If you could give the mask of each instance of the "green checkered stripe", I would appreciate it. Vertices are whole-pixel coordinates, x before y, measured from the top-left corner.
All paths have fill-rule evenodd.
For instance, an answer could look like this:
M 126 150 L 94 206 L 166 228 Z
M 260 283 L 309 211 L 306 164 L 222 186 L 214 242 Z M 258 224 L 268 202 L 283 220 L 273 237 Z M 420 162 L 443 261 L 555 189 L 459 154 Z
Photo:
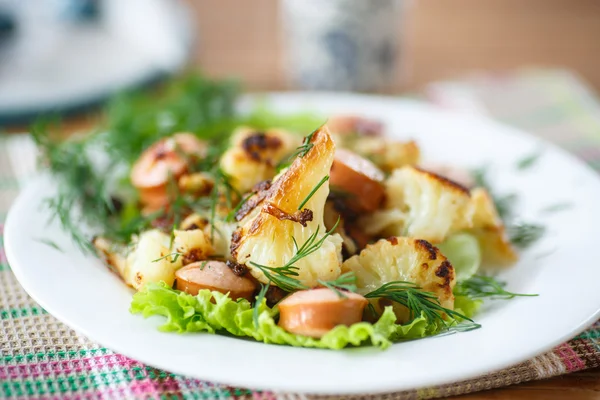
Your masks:
M 146 366 L 92 342 L 59 322 L 33 301 L 20 286 L 11 271 L 3 251 L 2 222 L 19 189 L 19 182 L 24 178 L 9 161 L 8 145 L 14 138 L 0 137 L 0 398 L 126 398 L 247 399 L 348 399 L 353 397 L 343 396 L 305 396 L 286 393 L 255 392 L 242 388 L 235 388 L 189 378 Z M 490 77 L 484 80 L 458 82 L 474 94 L 496 119 L 524 128 L 560 145 L 584 159 L 593 167 L 600 170 L 600 108 L 590 92 L 574 77 L 562 71 L 529 71 L 507 77 Z M 385 394 L 386 399 L 434 398 L 467 393 L 550 377 L 600 366 L 600 322 L 595 324 L 580 335 L 541 356 L 504 370 L 467 381 L 432 388 Z M 381 396 L 362 396 L 357 398 L 378 398 Z

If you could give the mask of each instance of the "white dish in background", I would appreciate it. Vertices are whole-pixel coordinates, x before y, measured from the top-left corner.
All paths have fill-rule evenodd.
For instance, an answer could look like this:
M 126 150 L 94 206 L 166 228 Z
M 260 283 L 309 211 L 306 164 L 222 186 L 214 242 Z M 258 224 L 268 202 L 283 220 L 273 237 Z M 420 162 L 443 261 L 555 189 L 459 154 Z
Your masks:
M 91 23 L 68 23 L 60 18 L 57 4 L 21 4 L 17 7 L 19 28 L 9 54 L 0 54 L 0 122 L 21 122 L 40 113 L 54 114 L 89 107 L 105 100 L 116 93 L 155 82 L 182 70 L 190 55 L 194 39 L 194 31 L 188 8 L 183 3 L 166 0 L 104 0 L 99 5 L 100 19 Z
M 558 345 L 580 332 L 599 317 L 600 303 L 596 265 L 591 259 L 600 231 L 600 209 L 596 206 L 600 193 L 600 181 L 593 171 L 565 152 L 519 131 L 485 119 L 453 114 L 408 100 L 340 94 L 289 94 L 266 95 L 268 101 L 277 111 L 317 110 L 320 114 L 355 113 L 379 119 L 386 123 L 390 135 L 401 138 L 416 138 L 428 159 L 472 167 L 490 164 L 493 183 L 498 192 L 515 192 L 519 194 L 518 214 L 525 219 L 546 225 L 548 234 L 522 255 L 520 262 L 500 275 L 510 290 L 523 293 L 538 293 L 539 297 L 527 297 L 495 302 L 475 318 L 483 327 L 479 330 L 397 344 L 385 351 L 367 347 L 342 351 L 318 350 L 271 345 L 230 337 L 205 334 L 179 335 L 159 332 L 155 328 L 164 321 L 159 318 L 144 319 L 128 312 L 132 292 L 97 259 L 80 254 L 56 224 L 44 225 L 49 213 L 40 204 L 42 198 L 52 194 L 52 183 L 46 176 L 34 181 L 20 196 L 10 211 L 5 229 L 5 246 L 12 269 L 27 292 L 49 312 L 73 328 L 105 346 L 155 367 L 197 378 L 246 387 L 298 392 L 327 393 L 381 392 L 425 387 L 463 380 L 516 364 Z M 541 149 L 542 153 L 537 163 L 525 172 L 515 169 L 516 160 Z M 543 213 L 544 208 L 565 201 L 573 206 L 558 213 Z M 38 238 L 52 238 L 65 252 L 60 252 L 40 242 Z

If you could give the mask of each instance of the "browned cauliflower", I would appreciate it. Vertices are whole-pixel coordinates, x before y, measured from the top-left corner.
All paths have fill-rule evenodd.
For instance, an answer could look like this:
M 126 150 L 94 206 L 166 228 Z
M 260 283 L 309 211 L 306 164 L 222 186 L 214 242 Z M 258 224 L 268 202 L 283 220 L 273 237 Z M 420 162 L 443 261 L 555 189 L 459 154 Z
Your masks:
M 240 222 L 240 227 L 232 237 L 231 252 L 238 263 L 248 266 L 252 275 L 261 282 L 267 283 L 267 279 L 259 268 L 255 267 L 252 263 L 272 267 L 282 267 L 295 255 L 296 250 L 293 238 L 300 248 L 311 236 L 316 234 L 316 241 L 322 240 L 326 233 L 323 218 L 325 203 L 330 189 L 327 182 L 321 185 L 299 211 L 299 206 L 328 174 L 333 161 L 335 146 L 326 128 L 322 127 L 310 136 L 309 142 L 305 144 L 306 152 L 297 157 L 289 168 L 279 175 L 268 189 L 260 193 L 260 202 L 253 205 L 253 209 L 244 211 L 245 215 Z M 317 286 L 317 279 L 328 280 L 336 279 L 341 274 L 341 246 L 342 240 L 339 235 L 334 234 L 326 238 L 318 250 L 293 264 L 299 268 L 297 278 L 303 284 L 309 287 Z
M 231 142 L 231 146 L 222 156 L 220 162 L 221 169 L 231 177 L 231 184 L 241 193 L 247 192 L 256 184 L 264 180 L 273 178 L 276 174 L 278 164 L 300 144 L 300 137 L 282 130 L 273 129 L 262 132 L 246 127 L 241 127 L 234 132 Z
M 407 236 L 426 240 L 435 243 L 440 243 L 453 233 L 472 227 L 473 208 L 469 190 L 449 180 L 432 173 L 410 166 L 406 166 L 394 171 L 386 181 L 386 201 L 384 205 L 384 209 L 362 219 L 361 224 L 367 233 L 378 234 L 385 236 Z
M 473 227 L 471 231 L 476 237 L 481 248 L 483 264 L 485 266 L 505 266 L 510 265 L 516 262 L 518 258 L 518 254 L 512 245 L 507 235 L 502 221 L 498 214 L 493 201 L 487 190 L 480 188 L 476 188 L 471 191 L 471 197 L 474 210 L 473 221 Z

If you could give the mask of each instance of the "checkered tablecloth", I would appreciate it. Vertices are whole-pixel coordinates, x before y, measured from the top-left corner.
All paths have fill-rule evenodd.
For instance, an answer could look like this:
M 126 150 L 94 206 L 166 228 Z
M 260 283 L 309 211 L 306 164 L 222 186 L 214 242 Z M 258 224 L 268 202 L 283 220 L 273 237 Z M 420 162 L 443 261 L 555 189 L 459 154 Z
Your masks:
M 79 335 L 55 319 L 28 297 L 13 275 L 2 248 L 2 224 L 11 203 L 34 167 L 34 149 L 26 136 L 0 137 L 0 398 L 182 398 L 205 399 L 293 399 L 339 398 L 335 396 L 309 396 L 268 392 L 255 392 L 241 388 L 235 388 L 188 378 L 149 367 L 114 352 Z M 579 156 L 600 171 L 600 106 L 589 89 L 570 73 L 563 71 L 546 71 L 532 70 L 499 76 L 481 75 L 458 81 L 429 85 L 424 96 L 435 104 L 465 112 L 485 113 L 501 121 L 523 128 L 559 145 Z M 358 398 L 415 399 L 434 398 L 500 387 L 527 381 L 541 379 L 600 366 L 600 322 L 595 324 L 582 334 L 542 355 L 513 367 L 474 379 L 433 388 L 387 394 L 383 396 L 362 396 Z

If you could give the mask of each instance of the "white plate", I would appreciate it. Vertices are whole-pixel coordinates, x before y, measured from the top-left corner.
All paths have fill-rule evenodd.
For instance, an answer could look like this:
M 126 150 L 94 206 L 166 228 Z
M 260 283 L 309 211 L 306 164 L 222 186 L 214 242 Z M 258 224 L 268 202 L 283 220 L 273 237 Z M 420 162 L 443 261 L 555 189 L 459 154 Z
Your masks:
M 397 344 L 386 351 L 364 348 L 336 351 L 306 349 L 264 344 L 235 338 L 205 334 L 178 335 L 158 332 L 155 328 L 164 321 L 160 318 L 145 319 L 128 313 L 131 292 L 97 260 L 80 254 L 56 225 L 44 226 L 49 214 L 40 204 L 40 200 L 53 192 L 50 179 L 40 178 L 23 192 L 9 214 L 5 232 L 5 246 L 12 269 L 27 292 L 49 312 L 78 331 L 107 347 L 150 365 L 197 378 L 246 387 L 299 392 L 328 393 L 380 392 L 419 388 L 467 379 L 524 361 L 574 336 L 599 317 L 600 293 L 594 256 L 600 234 L 600 209 L 596 206 L 600 193 L 600 182 L 595 173 L 573 157 L 558 149 L 514 129 L 483 119 L 440 111 L 412 101 L 366 96 L 323 94 L 278 94 L 269 96 L 270 103 L 283 112 L 310 108 L 324 114 L 344 112 L 375 117 L 387 123 L 391 135 L 403 138 L 413 137 L 419 141 L 427 158 L 469 166 L 491 165 L 498 191 L 514 191 L 520 195 L 519 214 L 527 219 L 546 224 L 549 233 L 522 256 L 520 262 L 502 275 L 513 291 L 539 294 L 539 296 L 494 303 L 476 318 L 484 327 L 475 331 Z M 541 149 L 543 153 L 537 164 L 528 171 L 516 171 L 516 160 Z M 543 208 L 562 202 L 571 203 L 572 207 L 559 213 L 542 213 Z M 38 238 L 52 238 L 63 250 L 64 254 L 40 242 Z

